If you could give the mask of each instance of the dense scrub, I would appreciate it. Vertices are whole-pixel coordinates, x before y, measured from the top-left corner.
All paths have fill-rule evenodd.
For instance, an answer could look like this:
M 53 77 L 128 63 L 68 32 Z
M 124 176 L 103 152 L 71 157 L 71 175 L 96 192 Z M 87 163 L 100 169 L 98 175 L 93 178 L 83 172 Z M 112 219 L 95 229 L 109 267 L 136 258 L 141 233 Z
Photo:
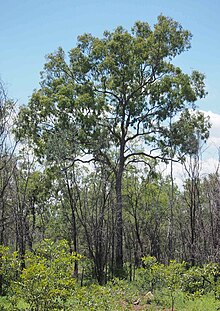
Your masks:
M 143 257 L 143 268 L 136 269 L 134 281 L 113 279 L 104 286 L 100 286 L 92 280 L 91 267 L 83 257 L 69 251 L 68 243 L 64 240 L 57 242 L 45 240 L 32 251 L 27 253 L 22 264 L 16 253 L 10 253 L 7 248 L 1 247 L 1 276 L 4 295 L 0 301 L 1 310 L 27 310 L 31 311 L 68 310 L 110 310 L 161 310 L 165 308 L 180 310 L 213 310 L 220 304 L 219 300 L 220 294 L 219 265 L 210 263 L 205 265 L 190 267 L 186 262 L 178 263 L 172 260 L 169 265 L 159 264 L 154 257 Z M 77 260 L 79 264 L 79 274 L 77 278 L 74 274 L 74 264 Z M 26 267 L 21 271 L 21 265 Z

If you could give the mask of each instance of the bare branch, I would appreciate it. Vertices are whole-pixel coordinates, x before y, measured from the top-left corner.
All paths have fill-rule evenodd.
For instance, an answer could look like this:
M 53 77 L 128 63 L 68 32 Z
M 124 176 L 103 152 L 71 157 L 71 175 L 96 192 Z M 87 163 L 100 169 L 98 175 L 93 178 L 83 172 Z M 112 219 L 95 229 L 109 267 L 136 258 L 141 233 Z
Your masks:
M 156 155 L 154 156 L 150 154 L 143 152 L 134 152 L 126 156 L 125 157 L 125 161 L 129 158 L 137 156 L 142 156 L 148 158 L 154 159 L 155 160 L 160 159 L 158 160 L 168 161 L 172 160 L 174 162 L 179 162 L 179 160 L 176 160 L 172 158 L 167 158 L 162 156 Z

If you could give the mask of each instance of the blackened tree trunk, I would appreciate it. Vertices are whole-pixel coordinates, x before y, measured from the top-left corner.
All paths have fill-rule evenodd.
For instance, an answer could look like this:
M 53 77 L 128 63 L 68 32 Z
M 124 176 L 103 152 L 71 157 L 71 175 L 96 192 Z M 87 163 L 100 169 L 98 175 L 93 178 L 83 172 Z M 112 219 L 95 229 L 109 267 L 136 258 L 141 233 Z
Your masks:
M 77 238 L 77 234 L 76 217 L 76 202 L 74 199 L 73 194 L 73 190 L 70 184 L 68 179 L 67 172 L 65 172 L 66 185 L 69 199 L 69 201 L 71 209 L 71 233 L 73 244 L 73 250 L 76 254 L 78 251 Z M 76 259 L 74 266 L 74 276 L 77 277 L 78 277 L 78 262 Z
M 122 188 L 122 180 L 125 163 L 124 155 L 125 151 L 125 141 L 124 128 L 123 123 L 121 127 L 122 129 L 122 136 L 121 140 L 120 153 L 118 169 L 116 173 L 116 248 L 115 257 L 116 255 L 115 262 L 115 273 L 118 277 L 123 276 L 123 218 L 122 213 L 123 209 Z
M 122 171 L 118 172 L 118 176 L 116 178 L 116 252 L 115 256 L 116 258 L 115 262 L 116 266 L 115 267 L 115 271 L 118 276 L 122 273 L 123 267 L 123 228 L 122 211 L 123 207 L 122 198 Z

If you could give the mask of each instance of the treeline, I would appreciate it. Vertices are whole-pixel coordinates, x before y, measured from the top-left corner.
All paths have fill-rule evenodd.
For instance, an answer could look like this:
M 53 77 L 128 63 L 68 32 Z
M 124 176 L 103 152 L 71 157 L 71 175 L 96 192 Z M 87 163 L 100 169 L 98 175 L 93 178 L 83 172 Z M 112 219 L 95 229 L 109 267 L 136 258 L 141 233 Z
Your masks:
M 219 176 L 217 171 L 205 178 L 200 179 L 199 160 L 200 144 L 208 138 L 210 125 L 202 113 L 195 111 L 195 100 L 205 97 L 204 76 L 197 71 L 188 76 L 172 63 L 172 59 L 190 47 L 191 34 L 170 18 L 159 16 L 153 31 L 147 23 L 137 22 L 130 33 L 119 26 L 113 33 L 105 32 L 102 39 L 87 35 L 79 37 L 77 46 L 70 51 L 68 63 L 63 49 L 49 55 L 42 75 L 41 88 L 33 93 L 28 105 L 22 108 L 15 118 L 13 101 L 9 100 L 2 85 L 1 92 L 1 135 L 0 174 L 1 180 L 0 213 L 0 244 L 18 251 L 22 270 L 25 266 L 26 250 L 33 251 L 35 244 L 45 239 L 67 240 L 70 251 L 83 255 L 92 262 L 91 275 L 102 285 L 114 276 L 128 276 L 134 280 L 135 269 L 143 264 L 142 258 L 149 255 L 155 257 L 159 262 L 168 263 L 173 259 L 188 262 L 192 265 L 219 261 Z M 172 167 L 175 160 L 184 163 L 187 177 L 181 192 L 174 183 Z M 171 175 L 165 178 L 157 168 L 157 164 L 161 161 L 171 165 Z M 78 277 L 79 269 L 76 260 L 73 274 Z
M 9 246 L 13 250 L 18 250 L 20 257 L 24 258 L 26 250 L 33 250 L 33 245 L 47 238 L 58 240 L 66 239 L 69 243 L 70 250 L 83 255 L 92 261 L 93 276 L 102 284 L 112 278 L 114 270 L 115 224 L 115 208 L 116 200 L 114 192 L 113 179 L 110 173 L 108 176 L 101 171 L 82 174 L 82 169 L 70 170 L 61 175 L 56 170 L 40 172 L 31 168 L 14 167 L 8 180 L 1 201 L 2 212 L 1 217 L 1 244 Z M 197 186 L 193 185 L 194 180 L 187 180 L 184 190 L 180 192 L 175 186 L 173 198 L 171 194 L 171 183 L 169 178 L 163 179 L 159 173 L 153 177 L 146 174 L 135 174 L 128 172 L 124 180 L 123 193 L 124 204 L 123 211 L 123 251 L 127 274 L 133 279 L 135 275 L 135 268 L 142 266 L 141 258 L 146 255 L 155 256 L 161 263 L 168 263 L 170 259 L 183 260 L 193 264 L 201 264 L 209 262 L 219 262 L 219 242 L 220 238 L 219 225 L 219 174 L 214 174 L 203 180 L 197 180 Z M 78 266 L 76 261 L 75 266 L 75 275 L 78 276 Z M 8 173 L 9 165 L 0 175 Z

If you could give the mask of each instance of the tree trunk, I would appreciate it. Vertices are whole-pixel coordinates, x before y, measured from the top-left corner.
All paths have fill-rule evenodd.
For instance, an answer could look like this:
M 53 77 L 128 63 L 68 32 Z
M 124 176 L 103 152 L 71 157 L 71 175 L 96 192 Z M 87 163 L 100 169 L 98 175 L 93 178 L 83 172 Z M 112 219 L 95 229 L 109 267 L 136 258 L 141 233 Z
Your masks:
M 115 268 L 115 272 L 116 276 L 120 276 L 119 277 L 123 275 L 123 226 L 122 211 L 123 207 L 122 196 L 122 177 L 124 166 L 124 165 L 123 161 L 120 161 L 119 167 L 116 178 L 116 255 Z
M 74 200 L 72 191 L 73 191 L 69 183 L 67 172 L 65 172 L 65 180 L 67 188 L 71 210 L 71 236 L 73 243 L 73 250 L 76 254 L 78 250 L 77 239 L 77 235 L 76 216 L 76 203 Z M 78 262 L 76 259 L 74 266 L 74 277 L 78 278 Z
M 78 250 L 77 247 L 77 232 L 76 223 L 75 208 L 72 204 L 71 206 L 72 216 L 72 225 L 71 223 L 72 231 L 72 235 L 74 250 L 74 251 L 76 254 Z M 76 260 L 74 264 L 74 277 L 78 278 L 78 261 Z

